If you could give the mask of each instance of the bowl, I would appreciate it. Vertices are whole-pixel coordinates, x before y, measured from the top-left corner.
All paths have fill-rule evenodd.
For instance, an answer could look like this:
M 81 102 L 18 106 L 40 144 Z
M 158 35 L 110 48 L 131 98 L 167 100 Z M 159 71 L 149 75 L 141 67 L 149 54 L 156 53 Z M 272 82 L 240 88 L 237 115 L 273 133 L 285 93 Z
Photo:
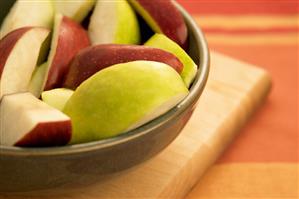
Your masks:
M 189 95 L 179 104 L 163 115 L 140 127 L 115 137 L 98 141 L 81 144 L 71 145 L 59 147 L 37 148 L 25 148 L 5 146 L 0 146 L 0 192 L 17 192 L 34 191 L 48 189 L 52 189 L 66 184 L 70 186 L 75 185 L 86 184 L 106 178 L 115 173 L 127 169 L 144 162 L 155 156 L 169 145 L 179 134 L 188 121 L 205 86 L 208 77 L 209 67 L 209 53 L 207 44 L 203 34 L 189 14 L 179 5 L 175 3 L 183 15 L 189 31 L 189 54 L 199 67 L 196 77 L 190 89 Z M 1 1 L 0 20 L 1 21 L 11 5 L 10 1 Z

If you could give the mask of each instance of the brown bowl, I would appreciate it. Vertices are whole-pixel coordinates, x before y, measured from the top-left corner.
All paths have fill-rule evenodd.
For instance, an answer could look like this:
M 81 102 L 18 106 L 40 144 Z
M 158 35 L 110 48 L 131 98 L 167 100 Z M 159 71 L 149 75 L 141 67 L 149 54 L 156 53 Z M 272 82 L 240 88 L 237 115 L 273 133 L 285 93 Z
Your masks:
M 138 128 L 113 138 L 92 142 L 61 147 L 37 148 L 24 148 L 4 146 L 0 146 L 0 192 L 20 192 L 55 188 L 65 184 L 72 185 L 73 181 L 77 184 L 87 184 L 92 181 L 97 180 L 101 180 L 105 175 L 105 178 L 111 174 L 137 165 L 151 158 L 160 152 L 174 140 L 179 134 L 190 118 L 197 102 L 205 86 L 208 77 L 209 67 L 209 53 L 207 44 L 203 34 L 189 14 L 180 6 L 176 2 L 176 5 L 183 15 L 187 24 L 189 32 L 189 54 L 198 65 L 199 67 L 196 77 L 191 87 L 189 95 L 180 103 L 165 114 Z M 5 3 L 10 1 L 1 1 L 0 17 L 3 17 L 8 10 L 10 5 Z

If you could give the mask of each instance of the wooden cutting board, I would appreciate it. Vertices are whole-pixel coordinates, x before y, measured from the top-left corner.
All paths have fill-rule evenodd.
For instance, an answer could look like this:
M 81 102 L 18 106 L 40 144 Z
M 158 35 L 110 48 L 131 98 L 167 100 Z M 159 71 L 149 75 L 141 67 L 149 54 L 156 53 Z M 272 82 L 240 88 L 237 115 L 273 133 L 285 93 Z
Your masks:
M 51 191 L 40 193 L 30 193 L 17 196 L 0 196 L 0 199 L 28 198 L 83 199 L 99 199 L 113 198 L 117 199 L 126 198 L 183 198 L 211 164 L 213 164 L 222 152 L 235 136 L 239 130 L 261 103 L 268 93 L 271 83 L 269 75 L 263 70 L 254 66 L 247 64 L 214 52 L 211 52 L 211 69 L 208 83 L 193 115 L 189 122 L 177 139 L 165 150 L 156 157 L 149 161 L 133 169 L 118 174 L 113 177 L 106 180 L 82 189 L 70 190 L 63 188 L 59 190 Z

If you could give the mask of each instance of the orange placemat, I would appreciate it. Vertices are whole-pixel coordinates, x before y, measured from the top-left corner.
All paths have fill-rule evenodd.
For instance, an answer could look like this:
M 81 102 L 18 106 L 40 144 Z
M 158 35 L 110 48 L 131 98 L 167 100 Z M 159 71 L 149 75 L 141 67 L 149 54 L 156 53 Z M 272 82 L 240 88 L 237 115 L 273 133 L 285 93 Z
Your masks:
M 178 0 L 192 14 L 205 33 L 211 49 L 216 50 L 234 57 L 262 67 L 269 71 L 273 79 L 273 87 L 268 100 L 242 131 L 240 135 L 212 168 L 207 173 L 194 188 L 187 197 L 188 199 L 213 198 L 298 198 L 299 177 L 298 158 L 298 71 L 299 64 L 298 57 L 299 34 L 298 36 L 299 21 L 298 2 L 289 0 L 284 1 L 264 0 L 259 1 L 233 0 L 227 1 L 213 0 L 209 1 L 203 0 Z

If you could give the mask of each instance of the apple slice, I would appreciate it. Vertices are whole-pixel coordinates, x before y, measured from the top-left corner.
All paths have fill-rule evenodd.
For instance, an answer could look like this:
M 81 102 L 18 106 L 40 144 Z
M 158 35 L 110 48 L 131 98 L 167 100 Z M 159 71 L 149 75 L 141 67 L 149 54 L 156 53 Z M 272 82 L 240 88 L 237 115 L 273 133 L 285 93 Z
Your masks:
M 0 31 L 0 38 L 4 37 L 6 34 L 16 29 L 27 26 L 38 26 L 42 27 L 51 28 L 52 27 L 54 12 L 52 4 L 50 0 L 36 1 L 31 1 L 19 0 L 17 1 L 16 1 L 6 17 L 3 22 Z
M 82 83 L 77 89 L 65 105 L 64 112 L 72 118 L 73 126 L 73 135 L 70 143 L 78 143 L 96 140 L 114 136 L 138 127 L 166 112 L 172 108 L 188 94 L 188 90 L 178 73 L 171 67 L 163 63 L 151 61 L 134 61 L 125 63 L 113 65 L 100 71 Z
M 29 84 L 28 91 L 32 93 L 32 94 L 38 98 L 39 98 L 43 90 L 42 85 L 44 81 L 47 68 L 48 67 L 47 62 L 46 62 L 38 66 L 37 66 L 33 73 L 32 77 Z
M 88 0 L 72 1 L 58 0 L 54 0 L 53 2 L 55 10 L 55 12 L 60 13 L 70 18 L 79 23 L 82 22 L 85 17 L 86 17 L 93 7 L 95 3 L 95 0 Z
M 0 41 L 0 100 L 3 95 L 24 91 L 27 91 L 28 86 L 33 72 L 36 65 L 41 47 L 49 34 L 49 30 L 45 28 L 33 27 L 24 27 L 11 32 Z
M 185 83 L 188 88 L 189 88 L 195 77 L 197 72 L 197 66 L 192 59 L 180 46 L 170 39 L 164 35 L 162 34 L 157 34 L 157 33 L 149 39 L 144 45 L 159 48 L 167 51 L 176 55 L 183 64 L 184 66 L 181 76 Z
M 105 0 L 103 1 L 97 1 L 95 8 L 91 17 L 89 26 L 88 31 L 92 44 L 114 43 L 123 44 L 138 44 L 140 40 L 140 35 L 138 22 L 135 13 L 126 0 L 121 0 L 113 1 Z
M 0 138 L 0 145 L 18 146 L 27 147 L 39 147 L 63 145 L 67 144 L 71 138 L 71 119 L 61 112 L 49 106 L 29 93 L 18 93 L 16 94 L 7 95 L 2 98 L 0 106 L 1 119 Z
M 186 48 L 187 44 L 187 40 L 188 34 L 186 25 L 183 17 L 179 10 L 175 6 L 171 0 L 128 0 L 135 9 L 143 18 L 152 29 L 157 33 L 162 33 L 166 35 L 171 39 L 181 46 L 181 47 Z
M 49 90 L 55 88 L 60 87 L 64 76 L 68 69 L 70 62 L 80 49 L 84 48 L 90 45 L 89 39 L 86 31 L 77 23 L 67 17 L 60 14 L 55 15 L 54 30 L 52 38 L 51 48 L 48 60 L 48 67 L 46 73 L 46 77 L 42 87 L 46 90 Z
M 135 45 L 113 44 L 101 44 L 103 45 L 92 46 L 82 50 L 76 55 L 71 64 L 63 85 L 63 87 L 74 89 L 78 87 L 82 82 L 91 76 L 95 73 L 102 69 L 115 64 L 122 63 L 139 60 L 146 60 L 153 61 L 162 62 L 171 66 L 179 73 L 183 70 L 183 64 L 179 61 L 177 57 L 172 54 L 160 49 L 144 46 Z
M 61 111 L 62 111 L 66 103 L 72 95 L 74 92 L 74 91 L 69 89 L 63 88 L 56 88 L 58 89 L 54 89 L 42 92 L 41 97 L 44 102 L 53 107 Z

